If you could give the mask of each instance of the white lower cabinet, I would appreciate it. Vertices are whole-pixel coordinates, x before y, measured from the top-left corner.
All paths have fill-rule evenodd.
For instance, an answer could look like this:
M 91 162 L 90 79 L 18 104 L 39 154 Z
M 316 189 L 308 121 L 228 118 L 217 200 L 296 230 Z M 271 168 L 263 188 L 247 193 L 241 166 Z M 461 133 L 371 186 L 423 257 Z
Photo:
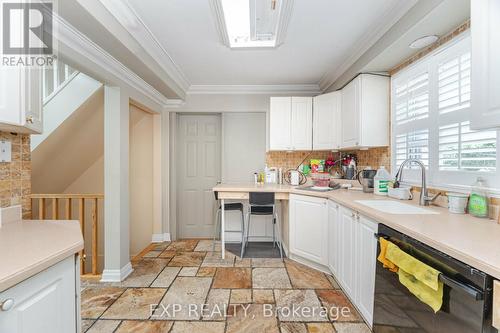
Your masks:
M 290 212 L 289 216 L 290 224 L 289 232 L 290 240 L 290 253 L 318 264 L 328 267 L 343 290 L 370 326 L 372 325 L 375 281 L 377 240 L 374 236 L 378 228 L 377 223 L 363 216 L 358 213 L 331 200 L 307 196 L 291 194 L 290 199 Z
M 356 247 L 355 270 L 356 274 L 355 293 L 355 302 L 358 309 L 367 322 L 371 325 L 373 318 L 375 279 L 377 242 L 375 235 L 378 228 L 375 222 L 360 215 L 356 224 Z
M 372 325 L 375 281 L 376 257 L 377 241 L 374 235 L 377 231 L 377 223 L 357 213 L 330 200 L 328 205 L 329 209 L 328 245 L 329 253 L 328 263 L 329 268 L 339 283 L 343 290 L 349 297 L 369 325 Z
M 339 270 L 339 266 L 341 250 L 341 240 L 340 233 L 339 214 L 340 206 L 336 203 L 330 200 L 329 199 L 328 206 L 328 210 L 329 214 L 328 219 L 328 266 L 330 270 L 334 276 L 338 276 Z
M 296 255 L 321 265 L 327 266 L 328 262 L 328 212 L 327 199 L 292 194 L 290 197 L 290 240 L 289 238 L 291 255 Z
M 80 332 L 79 323 L 79 285 L 77 281 L 79 275 L 74 255 L 66 259 L 22 282 L 0 293 L 0 303 L 13 302 L 11 309 L 0 310 L 0 332 L 19 333 L 72 333 Z
M 355 272 L 356 246 L 356 228 L 355 213 L 351 210 L 342 206 L 340 209 L 339 222 L 340 244 L 340 261 L 337 278 L 344 291 L 353 299 L 355 298 L 356 270 Z

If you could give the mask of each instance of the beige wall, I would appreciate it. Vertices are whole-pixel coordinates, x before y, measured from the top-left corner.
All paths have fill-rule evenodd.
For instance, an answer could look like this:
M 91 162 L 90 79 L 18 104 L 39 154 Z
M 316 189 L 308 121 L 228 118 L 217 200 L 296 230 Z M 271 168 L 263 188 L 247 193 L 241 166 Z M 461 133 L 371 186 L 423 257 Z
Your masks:
M 153 115 L 131 105 L 130 110 L 130 251 L 131 255 L 136 255 L 147 246 L 151 243 L 153 231 L 154 217 L 153 208 L 153 141 L 154 137 L 153 124 Z

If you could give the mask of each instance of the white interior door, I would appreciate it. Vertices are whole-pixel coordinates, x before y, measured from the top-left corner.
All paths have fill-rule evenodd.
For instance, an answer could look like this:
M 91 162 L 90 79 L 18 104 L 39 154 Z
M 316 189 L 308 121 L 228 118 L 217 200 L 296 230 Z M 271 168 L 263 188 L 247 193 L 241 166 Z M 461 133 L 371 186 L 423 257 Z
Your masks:
M 177 221 L 179 238 L 206 238 L 213 236 L 214 218 L 214 195 L 212 189 L 220 179 L 221 145 L 221 120 L 219 115 L 180 115 L 178 120 L 177 139 L 177 168 L 175 172 L 178 176 L 177 199 Z

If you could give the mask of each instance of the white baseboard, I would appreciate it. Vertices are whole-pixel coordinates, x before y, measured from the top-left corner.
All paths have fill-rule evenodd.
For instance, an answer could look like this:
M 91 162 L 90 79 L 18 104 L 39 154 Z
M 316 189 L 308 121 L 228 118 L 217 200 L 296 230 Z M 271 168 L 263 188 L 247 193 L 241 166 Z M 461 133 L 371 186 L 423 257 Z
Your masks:
M 171 238 L 170 233 L 164 233 L 162 234 L 153 234 L 152 237 L 152 243 L 160 243 L 166 241 L 171 241 Z
M 100 281 L 103 282 L 120 282 L 122 281 L 130 275 L 133 271 L 133 269 L 130 262 L 129 262 L 119 270 L 112 270 L 104 269 L 102 273 L 102 277 Z

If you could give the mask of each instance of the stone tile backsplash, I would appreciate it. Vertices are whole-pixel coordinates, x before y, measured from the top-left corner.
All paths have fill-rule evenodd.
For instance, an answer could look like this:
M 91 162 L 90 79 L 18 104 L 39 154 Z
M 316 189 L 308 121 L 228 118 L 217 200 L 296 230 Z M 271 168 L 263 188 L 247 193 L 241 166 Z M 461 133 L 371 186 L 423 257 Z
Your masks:
M 31 156 L 30 135 L 8 133 L 6 132 L 0 132 L 0 139 L 12 142 L 12 162 L 8 163 L 0 163 L 0 206 L 1 208 L 22 204 L 23 218 L 30 218 L 31 214 L 31 202 L 30 198 L 31 192 Z
M 333 156 L 334 160 L 339 159 L 340 153 L 336 152 L 334 153 L 330 151 L 315 151 L 311 152 L 305 151 L 292 152 L 278 151 L 271 151 L 266 154 L 266 162 L 269 167 L 283 168 L 283 172 L 289 169 L 295 169 L 305 159 L 304 163 L 308 163 L 312 159 L 326 159 L 330 156 Z M 358 169 L 367 168 L 365 167 L 369 166 L 376 170 L 380 166 L 384 166 L 390 171 L 390 149 L 386 147 L 381 148 L 373 148 L 368 150 L 348 151 L 342 152 L 343 155 L 348 154 L 356 154 L 358 159 Z

